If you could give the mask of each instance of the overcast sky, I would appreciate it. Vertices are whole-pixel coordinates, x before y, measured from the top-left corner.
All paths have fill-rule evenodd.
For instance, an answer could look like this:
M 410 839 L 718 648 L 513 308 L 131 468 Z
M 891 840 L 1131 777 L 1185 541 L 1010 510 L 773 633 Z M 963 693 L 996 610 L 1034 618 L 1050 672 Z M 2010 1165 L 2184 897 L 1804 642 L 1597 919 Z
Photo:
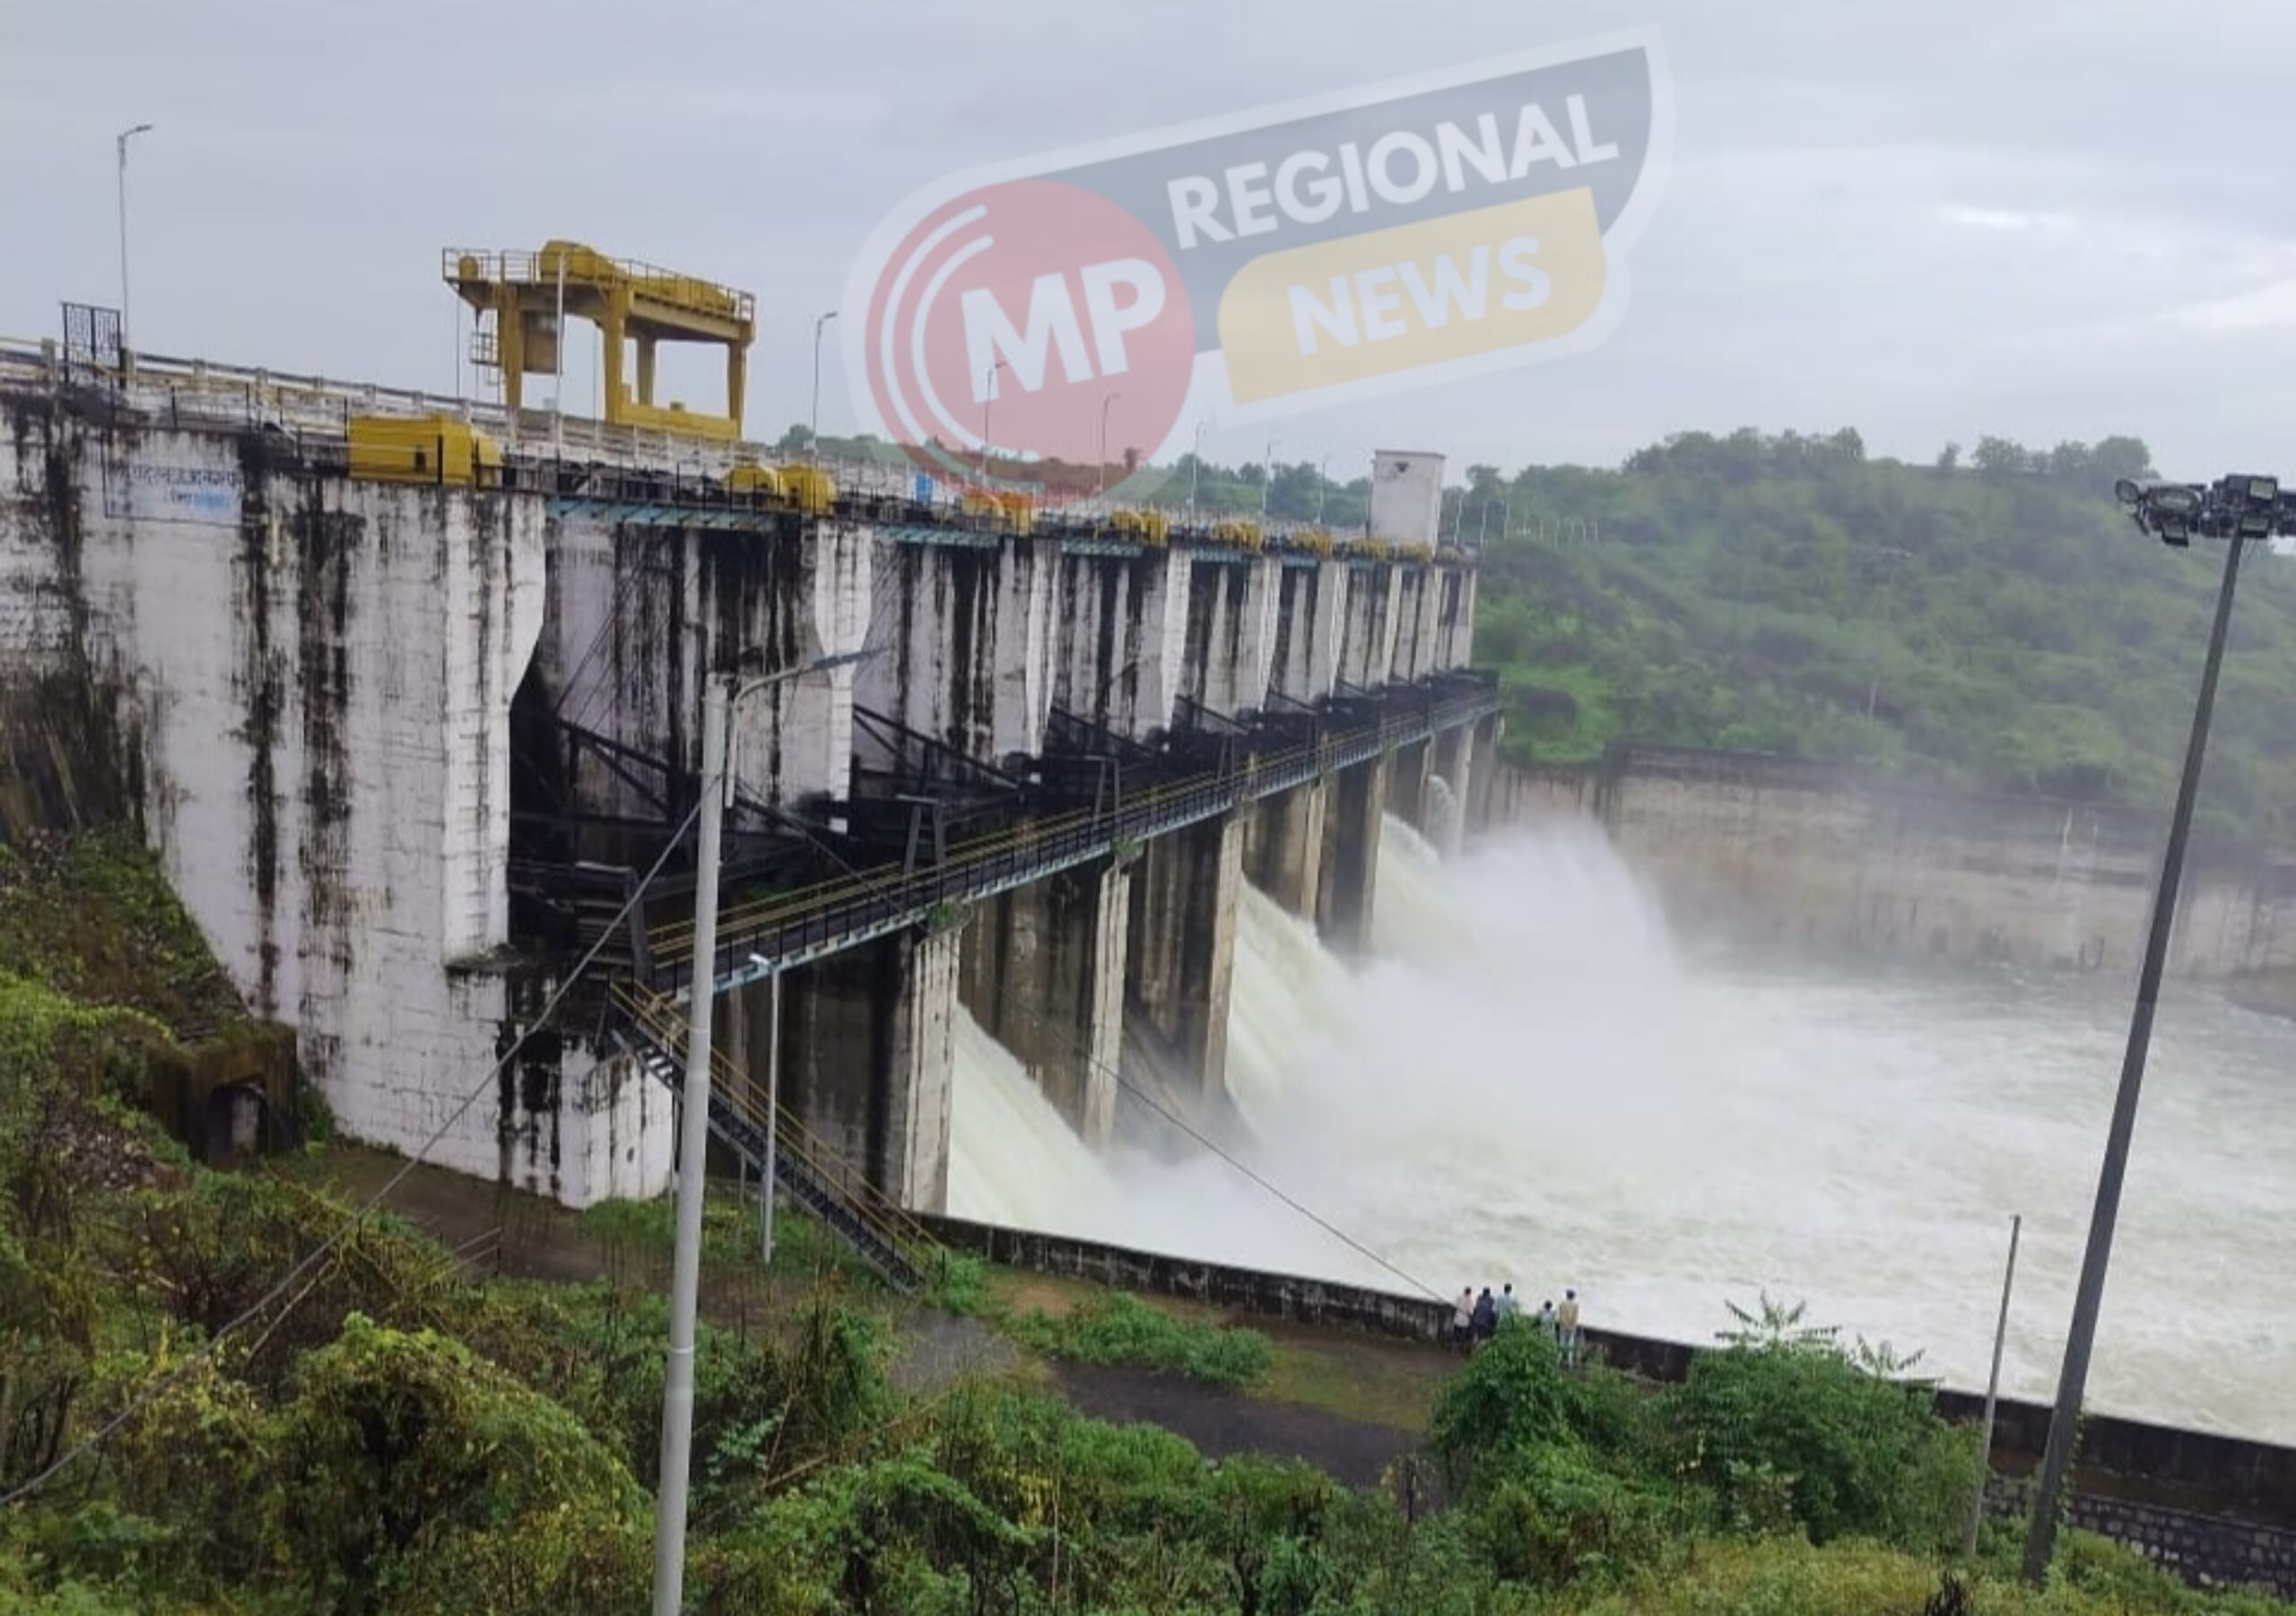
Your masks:
M 1678 107 L 1675 159 L 1658 211 L 1631 257 L 1633 300 L 1620 333 L 1591 355 L 1208 437 L 1213 459 L 1334 456 L 1334 474 L 1378 443 L 1439 449 L 1467 461 L 1608 463 L 1674 430 L 1857 426 L 1873 451 L 1920 458 L 1989 431 L 2036 443 L 2137 432 L 2169 471 L 2200 478 L 2238 466 L 2296 472 L 2296 194 L 2287 108 L 2296 64 L 2296 4 L 2282 0 L 1646 0 L 1636 5 L 1371 0 L 953 4 L 402 4 L 380 8 L 303 0 L 14 0 L 0 7 L 0 334 L 52 334 L 60 299 L 117 301 L 113 132 L 148 120 L 130 170 L 135 336 L 146 350 L 444 389 L 455 382 L 453 300 L 438 278 L 442 246 L 532 247 L 563 235 L 755 290 L 761 309 L 748 428 L 769 439 L 806 411 L 813 314 L 838 304 L 850 263 L 878 217 L 912 188 L 948 171 L 1654 22 L 1665 31 Z M 853 424 L 841 377 L 824 380 L 823 429 Z

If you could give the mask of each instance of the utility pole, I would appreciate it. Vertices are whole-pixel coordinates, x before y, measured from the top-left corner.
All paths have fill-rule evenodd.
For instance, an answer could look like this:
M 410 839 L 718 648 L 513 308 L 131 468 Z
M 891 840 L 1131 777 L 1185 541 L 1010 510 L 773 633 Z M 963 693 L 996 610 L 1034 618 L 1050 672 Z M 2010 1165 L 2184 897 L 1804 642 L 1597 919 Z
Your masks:
M 1110 406 L 1122 396 L 1120 390 L 1113 390 L 1104 397 L 1100 413 L 1099 462 L 1099 482 L 1098 500 L 1104 507 L 1107 489 L 1108 449 L 1108 423 Z
M 1326 500 L 1328 490 L 1327 469 L 1331 455 L 1327 452 L 1318 464 L 1318 482 L 1315 524 L 1319 529 L 1323 524 Z
M 552 446 L 554 454 L 562 454 L 562 384 L 566 334 L 565 322 L 566 254 L 562 248 L 557 254 L 556 303 L 553 346 Z
M 693 1403 L 695 1334 L 706 1177 L 719 861 L 730 702 L 726 682 L 712 677 L 705 687 L 702 759 L 687 1045 L 679 1125 L 675 1238 L 657 1508 L 653 1616 L 681 1616 Z
M 2044 1583 L 2054 1552 L 2058 1503 L 2066 1483 L 2085 1389 L 2135 1116 L 2244 548 L 2246 541 L 2296 532 L 2296 500 L 2283 500 L 2277 478 L 2230 476 L 2209 487 L 2123 479 L 2114 491 L 2143 529 L 2181 549 L 2194 537 L 2230 538 L 2180 781 L 2158 884 L 2126 1052 L 2111 1119 L 2024 1553 L 2023 1574 L 2037 1587 Z
M 838 317 L 839 310 L 830 310 L 818 316 L 815 324 L 813 358 L 813 361 L 811 413 L 809 418 L 809 462 L 817 465 L 819 457 L 819 406 L 822 340 L 826 326 Z
M 1272 484 L 1272 469 L 1273 455 L 1280 440 L 1270 440 L 1265 452 L 1263 470 L 1263 486 L 1260 517 L 1263 525 L 1267 517 Z
M 1975 1558 L 1983 1518 L 2007 1321 L 2022 1223 L 2022 1214 L 2013 1215 L 2013 1224 L 1980 1433 L 1979 1477 L 1964 1546 L 1964 1559 Z
M 1190 482 L 1187 511 L 1187 524 L 1190 528 L 1196 527 L 1197 517 L 1197 488 L 1202 461 L 1201 449 L 1204 434 L 1209 421 L 1200 419 L 1194 430 L 1190 461 Z
M 996 393 L 996 373 L 1005 368 L 1006 361 L 999 358 L 984 375 L 982 441 L 978 476 L 985 491 L 988 483 L 987 465 L 990 448 L 990 413 Z
M 154 130 L 153 124 L 142 123 L 122 131 L 116 136 L 117 156 L 118 236 L 121 306 L 121 344 L 124 350 L 129 347 L 130 326 L 129 259 L 126 192 L 126 176 L 129 143 L 133 137 Z
M 859 662 L 871 654 L 866 649 L 823 657 L 733 687 L 732 679 L 711 677 L 705 687 L 687 1050 L 681 1100 L 674 1252 L 656 1521 L 653 1616 L 681 1616 L 691 1457 L 696 1324 L 706 1175 L 718 883 L 724 806 L 732 791 L 730 718 L 742 702 L 761 691 L 831 668 Z M 770 1084 L 778 1090 L 779 971 L 772 972 L 774 1000 Z M 770 1254 L 773 1159 L 770 1142 L 766 1164 L 768 1222 L 764 1238 Z
M 1875 711 L 1881 672 L 1881 649 L 1877 644 L 1864 716 L 1871 719 Z M 1894 546 L 1883 546 L 1879 552 L 1889 560 L 1888 581 L 1894 585 L 1898 576 L 1898 565 L 1909 556 L 1909 551 Z M 1894 605 L 1894 593 L 1884 603 L 1885 606 Z

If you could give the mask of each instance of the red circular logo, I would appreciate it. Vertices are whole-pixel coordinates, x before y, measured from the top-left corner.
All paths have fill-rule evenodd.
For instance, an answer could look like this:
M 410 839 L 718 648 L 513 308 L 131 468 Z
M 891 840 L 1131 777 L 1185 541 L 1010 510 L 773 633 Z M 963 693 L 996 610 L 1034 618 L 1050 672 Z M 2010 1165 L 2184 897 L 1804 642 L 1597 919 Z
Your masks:
M 1137 218 L 1095 194 L 1051 181 L 1020 180 L 985 187 L 937 207 L 908 233 L 880 270 L 870 300 L 865 337 L 867 381 L 882 421 L 916 462 L 935 474 L 999 491 L 1020 491 L 1051 503 L 1089 498 L 1157 452 L 1180 414 L 1195 364 L 1195 325 L 1176 269 L 1161 246 Z

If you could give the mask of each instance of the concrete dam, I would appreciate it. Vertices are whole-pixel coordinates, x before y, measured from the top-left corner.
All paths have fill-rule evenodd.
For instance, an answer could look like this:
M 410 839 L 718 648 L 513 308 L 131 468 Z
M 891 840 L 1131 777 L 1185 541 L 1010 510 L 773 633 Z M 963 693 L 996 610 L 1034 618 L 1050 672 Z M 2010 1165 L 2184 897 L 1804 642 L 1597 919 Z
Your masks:
M 484 422 L 508 447 L 472 447 L 471 407 L 161 360 L 97 372 L 21 347 L 0 356 L 0 727 L 8 751 L 0 835 L 117 821 L 136 825 L 256 1012 L 292 1028 L 298 1061 L 347 1134 L 575 1203 L 659 1192 L 673 1169 L 674 1103 L 643 1028 L 685 992 L 716 992 L 719 1047 L 736 1082 L 777 1086 L 797 1144 L 891 1207 L 938 1212 L 947 1199 L 952 1045 L 958 1005 L 1008 1050 L 1083 1141 L 1106 1140 L 1119 1084 L 1134 1076 L 1210 1115 L 1223 1104 L 1239 896 L 1251 882 L 1347 953 L 1370 934 L 1383 815 L 1454 843 L 1478 811 L 1500 723 L 1494 683 L 1472 671 L 1474 557 L 1437 543 L 1439 458 L 1375 493 L 1373 531 L 1354 542 L 1102 510 L 1066 521 L 810 472 L 744 477 L 733 446 L 552 441 L 531 415 Z M 797 670 L 740 705 L 732 726 L 718 948 L 695 959 L 691 838 L 708 686 Z M 423 422 L 379 457 L 360 426 L 379 414 Z M 540 1025 L 580 960 L 592 968 Z

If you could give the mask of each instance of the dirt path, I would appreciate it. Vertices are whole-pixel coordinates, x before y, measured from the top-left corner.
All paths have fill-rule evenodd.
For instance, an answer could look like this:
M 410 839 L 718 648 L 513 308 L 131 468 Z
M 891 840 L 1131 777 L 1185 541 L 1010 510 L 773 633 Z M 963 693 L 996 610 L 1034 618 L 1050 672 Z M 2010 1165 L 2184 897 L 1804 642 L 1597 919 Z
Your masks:
M 1053 1369 L 1056 1386 L 1078 1411 L 1111 1422 L 1151 1421 L 1185 1437 L 1210 1457 L 1247 1452 L 1305 1461 L 1354 1486 L 1376 1486 L 1387 1464 L 1421 1447 L 1415 1433 L 1296 1403 L 1278 1402 L 1142 1370 L 1062 1362 Z

